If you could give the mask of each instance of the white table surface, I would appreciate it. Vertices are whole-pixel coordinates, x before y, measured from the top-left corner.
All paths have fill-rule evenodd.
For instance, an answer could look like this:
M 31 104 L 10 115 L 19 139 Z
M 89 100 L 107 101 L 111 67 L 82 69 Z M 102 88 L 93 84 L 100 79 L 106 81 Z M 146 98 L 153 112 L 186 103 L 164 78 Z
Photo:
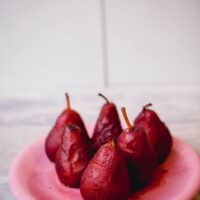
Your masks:
M 8 173 L 11 163 L 17 154 L 31 142 L 47 134 L 59 113 L 61 112 L 65 105 L 64 94 L 57 94 L 56 91 L 53 93 L 46 93 L 38 95 L 20 95 L 15 94 L 9 95 L 0 94 L 0 178 L 0 200 L 12 200 L 14 199 L 9 189 L 8 182 Z M 118 107 L 125 106 L 127 109 L 130 119 L 134 119 L 141 109 L 142 105 L 152 101 L 153 107 L 167 124 L 173 135 L 180 138 L 191 146 L 200 154 L 200 86 L 199 84 L 191 86 L 176 86 L 172 85 L 168 86 L 153 86 L 115 87 L 108 89 L 101 90 L 109 99 L 115 101 Z M 72 106 L 80 112 L 86 123 L 93 123 L 96 119 L 103 101 L 96 94 L 100 91 L 96 89 L 87 89 L 73 91 L 71 95 Z M 198 196 L 194 199 L 200 199 Z

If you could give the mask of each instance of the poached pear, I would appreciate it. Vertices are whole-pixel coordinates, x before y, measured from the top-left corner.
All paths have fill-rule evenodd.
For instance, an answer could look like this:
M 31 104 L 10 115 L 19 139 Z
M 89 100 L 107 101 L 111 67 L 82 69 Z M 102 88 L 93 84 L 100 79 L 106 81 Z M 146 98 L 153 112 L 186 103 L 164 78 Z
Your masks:
M 131 182 L 132 190 L 143 187 L 145 185 L 150 181 L 157 166 L 157 157 L 154 151 L 150 145 L 147 138 L 145 131 L 143 128 L 136 125 L 132 126 L 127 116 L 126 111 L 124 107 L 122 107 L 122 113 L 125 119 L 128 128 L 124 130 L 123 131 L 120 135 L 117 140 L 118 145 L 124 154 L 124 155 L 126 159 L 129 172 L 131 178 Z
M 111 140 L 111 142 L 105 144 L 99 148 L 97 152 L 89 163 L 82 176 L 81 180 L 80 189 L 82 196 L 85 200 L 127 200 L 130 192 L 130 184 L 129 177 L 125 161 L 121 151 L 119 149 L 115 142 Z
M 156 113 L 156 112 L 148 108 L 153 105 L 151 104 L 146 104 L 148 105 L 144 106 L 140 114 L 136 118 L 134 123 L 144 128 L 146 132 L 147 137 L 150 143 L 153 147 L 158 157 L 159 163 L 161 163 L 165 161 L 167 157 L 171 150 L 172 146 L 172 137 L 170 132 L 164 122 L 162 122 Z
M 98 95 L 104 98 L 106 102 L 102 107 L 94 129 L 93 134 L 92 141 L 94 149 L 96 150 L 104 144 L 110 141 L 115 137 L 118 137 L 122 130 L 120 121 L 116 106 L 115 105 L 114 103 L 108 101 L 108 100 L 104 95 L 100 94 Z
M 80 180 L 83 172 L 90 160 L 92 156 L 92 151 L 91 146 L 86 139 L 82 130 L 77 126 L 73 124 L 69 124 L 65 126 L 63 135 L 62 136 L 61 143 L 56 153 L 55 162 L 55 166 L 57 174 L 61 182 L 62 183 L 67 186 L 74 187 L 79 187 L 80 183 Z

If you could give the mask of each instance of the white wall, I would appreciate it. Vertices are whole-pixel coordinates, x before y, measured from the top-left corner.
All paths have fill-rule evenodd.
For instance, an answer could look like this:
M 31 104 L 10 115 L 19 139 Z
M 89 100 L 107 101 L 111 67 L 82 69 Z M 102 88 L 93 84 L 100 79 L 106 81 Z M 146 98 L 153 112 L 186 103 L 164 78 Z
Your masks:
M 57 0 L 0 0 L 0 90 L 3 91 L 21 90 L 25 91 L 30 90 L 44 90 L 62 87 L 67 89 L 72 86 L 89 87 L 98 87 L 103 85 L 102 37 L 101 33 L 100 0 Z M 108 73 L 110 85 L 162 83 L 191 83 L 200 81 L 200 0 L 170 0 L 166 1 L 160 0 L 156 1 L 148 0 L 106 0 L 106 12 L 108 44 Z
M 24 90 L 33 89 L 39 90 L 62 86 L 67 87 L 71 85 L 99 85 L 103 81 L 101 47 L 101 27 L 99 11 L 99 2 L 91 0 L 78 1 L 62 0 L 57 1 L 53 0 L 0 0 L 0 87 L 3 88 L 15 89 L 15 88 Z
M 112 84 L 157 83 L 188 83 L 200 81 L 200 0 L 159 0 L 155 1 L 149 0 L 123 0 L 123 4 L 121 0 L 107 0 L 108 37 L 110 76 L 110 81 Z

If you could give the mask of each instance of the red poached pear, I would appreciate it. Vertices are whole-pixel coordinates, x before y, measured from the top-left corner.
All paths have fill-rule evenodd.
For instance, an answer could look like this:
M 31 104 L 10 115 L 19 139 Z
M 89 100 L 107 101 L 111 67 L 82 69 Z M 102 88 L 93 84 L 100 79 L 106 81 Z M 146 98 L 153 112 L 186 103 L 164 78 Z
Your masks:
M 80 189 L 82 196 L 86 200 L 127 200 L 130 192 L 130 184 L 129 177 L 125 161 L 121 151 L 119 150 L 114 140 L 101 146 L 88 165 L 83 174 L 81 180 Z
M 82 129 L 83 133 L 83 134 L 87 139 L 89 143 L 89 138 L 83 121 L 80 115 L 75 110 L 71 109 L 70 104 L 69 96 L 70 95 L 66 94 L 67 107 L 60 115 L 57 119 L 57 120 L 54 126 L 48 135 L 45 142 L 45 150 L 47 155 L 50 160 L 50 161 L 54 162 L 56 152 L 59 146 L 61 141 L 61 137 L 63 133 L 64 128 L 66 125 L 71 123 L 76 125 L 80 127 Z
M 120 148 L 124 154 L 124 155 L 126 159 L 129 172 L 131 179 L 131 184 L 133 188 L 132 188 L 134 191 L 134 187 L 139 188 L 140 188 L 146 184 L 150 181 L 157 166 L 157 157 L 155 153 L 149 143 L 147 139 L 146 134 L 144 129 L 136 125 L 132 126 L 129 121 L 124 107 L 122 107 L 122 113 L 125 119 L 128 128 L 124 130 L 123 131 L 120 135 L 117 140 L 117 143 Z
M 92 152 L 91 145 L 88 144 L 88 142 L 84 136 L 84 132 L 77 126 L 73 124 L 69 124 L 64 128 L 64 132 L 62 136 L 61 143 L 56 153 L 55 162 L 55 166 L 57 174 L 60 180 L 64 185 L 72 187 L 79 187 L 80 183 L 80 180 L 83 172 L 90 160 L 92 156 Z
M 110 141 L 115 137 L 118 137 L 122 130 L 120 121 L 116 107 L 114 103 L 108 101 L 108 100 L 104 95 L 100 94 L 98 95 L 104 98 L 106 102 L 103 106 L 101 110 L 95 126 L 92 139 L 93 145 L 93 146 L 96 150 L 104 144 Z
M 158 157 L 159 163 L 161 163 L 165 161 L 171 149 L 172 145 L 172 137 L 169 130 L 166 126 L 160 119 L 156 113 L 152 110 L 149 109 L 149 106 L 153 105 L 151 104 L 147 104 L 147 105 L 143 107 L 143 109 L 136 119 L 135 120 L 135 124 L 136 124 L 144 128 L 146 132 L 148 140 L 153 147 Z

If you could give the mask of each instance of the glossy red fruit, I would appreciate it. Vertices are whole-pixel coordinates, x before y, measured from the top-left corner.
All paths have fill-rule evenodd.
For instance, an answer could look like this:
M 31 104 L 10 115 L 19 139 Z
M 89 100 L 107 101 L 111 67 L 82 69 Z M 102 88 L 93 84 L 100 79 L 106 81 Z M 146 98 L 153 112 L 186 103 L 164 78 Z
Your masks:
M 130 173 L 132 189 L 135 187 L 139 188 L 143 186 L 149 182 L 150 181 L 157 166 L 157 157 L 154 151 L 150 145 L 146 136 L 144 129 L 136 125 L 134 126 L 131 125 L 126 114 L 125 108 L 122 108 L 122 112 L 128 126 L 128 128 L 124 130 L 118 138 L 117 141 L 118 145 L 124 154 L 126 158 L 128 168 Z
M 82 174 L 89 162 L 92 156 L 92 151 L 91 146 L 86 139 L 82 130 L 77 126 L 73 124 L 68 124 L 65 128 L 62 137 L 61 143 L 56 153 L 55 162 L 55 166 L 57 174 L 61 182 L 62 183 L 67 186 L 74 187 L 79 187 Z
M 82 176 L 81 180 L 80 189 L 82 196 L 85 200 L 127 200 L 130 192 L 130 186 L 129 177 L 124 158 L 121 152 L 117 146 L 114 142 L 110 142 L 105 144 L 99 149 L 90 162 L 87 167 Z
M 88 140 L 90 140 L 87 133 L 84 123 L 80 115 L 75 110 L 71 109 L 70 104 L 69 97 L 67 93 L 66 95 L 67 103 L 67 107 L 60 115 L 57 119 L 57 120 L 54 126 L 48 135 L 45 142 L 45 150 L 48 157 L 53 163 L 54 161 L 56 152 L 59 146 L 61 141 L 61 137 L 63 133 L 64 128 L 66 125 L 71 123 L 76 125 L 80 127 L 83 131 L 83 133 Z
M 171 134 L 169 130 L 166 126 L 160 119 L 156 113 L 148 108 L 152 104 L 147 104 L 147 105 L 143 107 L 143 109 L 136 119 L 135 120 L 135 124 L 136 124 L 144 128 L 147 134 L 147 137 L 154 149 L 157 154 L 159 161 L 159 163 L 161 163 L 165 161 L 167 157 L 171 150 L 172 146 L 172 138 Z
M 115 137 L 118 137 L 122 130 L 120 121 L 116 107 L 114 103 L 110 102 L 109 102 L 107 98 L 101 94 L 98 95 L 102 97 L 106 100 L 106 101 L 101 110 L 94 129 L 93 136 L 92 138 L 93 146 L 96 150 L 102 146 L 104 144 L 110 141 Z

